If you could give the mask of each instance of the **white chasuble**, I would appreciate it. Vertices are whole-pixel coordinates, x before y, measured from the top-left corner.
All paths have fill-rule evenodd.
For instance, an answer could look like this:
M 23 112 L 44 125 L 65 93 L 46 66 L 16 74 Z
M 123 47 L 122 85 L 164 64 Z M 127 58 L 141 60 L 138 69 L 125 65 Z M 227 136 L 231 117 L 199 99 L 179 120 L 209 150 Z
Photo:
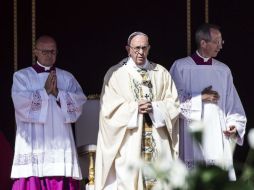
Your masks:
M 229 68 L 224 64 L 212 58 L 212 65 L 197 65 L 190 56 L 179 60 L 178 60 L 172 65 L 170 72 L 178 90 L 181 105 L 180 134 L 180 156 L 188 168 L 193 168 L 196 162 L 205 161 L 205 163 L 209 165 L 214 164 L 219 165 L 230 171 L 230 179 L 235 180 L 235 174 L 233 168 L 233 153 L 230 145 L 236 141 L 239 145 L 243 145 L 243 138 L 245 131 L 246 119 L 244 110 L 237 92 L 234 86 L 231 72 Z M 204 125 L 203 138 L 202 146 L 196 144 L 190 136 L 188 129 L 192 121 L 202 121 Z M 202 103 L 201 96 L 202 89 L 212 85 L 212 89 L 218 92 L 220 97 L 218 104 L 206 103 Z M 237 129 L 238 135 L 237 139 L 228 138 L 222 133 L 232 125 L 234 125 Z
M 144 67 L 147 71 L 149 81 L 151 81 L 151 88 L 144 84 L 139 70 L 131 58 L 124 60 L 110 69 L 107 73 L 104 79 L 104 84 L 101 98 L 100 125 L 98 137 L 96 157 L 95 186 L 96 190 L 108 189 L 113 190 L 143 190 L 143 181 L 140 169 L 131 170 L 128 168 L 136 166 L 141 157 L 141 145 L 142 137 L 143 115 L 138 113 L 138 101 L 142 99 L 152 100 L 152 104 L 154 112 L 150 114 L 151 119 L 153 123 L 152 134 L 154 141 L 154 151 L 159 154 L 164 151 L 166 156 L 169 161 L 177 157 L 178 153 L 178 124 L 179 104 L 177 96 L 177 92 L 173 82 L 167 70 L 161 66 L 147 61 Z
M 44 88 L 45 82 L 49 74 L 48 72 L 38 73 L 31 67 L 23 69 L 14 74 L 12 90 L 12 97 L 15 109 L 16 122 L 17 128 L 16 135 L 15 152 L 11 175 L 12 178 L 24 178 L 32 176 L 44 177 L 45 176 L 62 176 L 71 177 L 77 179 L 82 179 L 72 132 L 71 123 L 75 122 L 82 112 L 82 107 L 86 100 L 86 98 L 80 86 L 72 74 L 61 69 L 56 68 L 57 81 L 57 85 L 59 92 L 57 98 L 52 95 L 48 95 Z

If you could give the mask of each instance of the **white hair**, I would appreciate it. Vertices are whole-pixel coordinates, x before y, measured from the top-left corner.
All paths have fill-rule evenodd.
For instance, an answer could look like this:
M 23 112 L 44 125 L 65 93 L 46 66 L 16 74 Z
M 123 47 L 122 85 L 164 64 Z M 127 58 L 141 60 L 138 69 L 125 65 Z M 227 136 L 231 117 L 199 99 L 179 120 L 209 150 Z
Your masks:
M 140 35 L 146 36 L 148 39 L 148 37 L 145 33 L 137 31 L 135 32 L 134 32 L 131 34 L 130 35 L 128 38 L 127 43 L 127 45 L 130 45 L 131 41 L 135 36 Z

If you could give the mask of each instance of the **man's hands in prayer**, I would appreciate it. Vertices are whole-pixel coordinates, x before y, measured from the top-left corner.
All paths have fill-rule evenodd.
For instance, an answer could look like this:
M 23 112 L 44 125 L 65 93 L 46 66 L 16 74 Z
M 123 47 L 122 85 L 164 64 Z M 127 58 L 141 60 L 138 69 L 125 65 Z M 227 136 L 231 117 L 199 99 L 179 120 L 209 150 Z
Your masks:
M 224 136 L 231 137 L 235 138 L 237 135 L 237 130 L 235 126 L 229 126 L 229 129 L 222 132 L 226 135 Z
M 138 105 L 138 109 L 139 113 L 143 114 L 146 113 L 152 112 L 152 105 L 150 101 L 144 100 L 140 100 L 142 101 L 139 101 Z
M 47 94 L 51 94 L 55 96 L 56 98 L 58 94 L 57 81 L 56 73 L 55 71 L 51 71 L 49 74 L 49 75 L 45 83 L 45 86 L 44 87 L 47 93 Z
M 201 94 L 202 94 L 202 101 L 205 102 L 209 103 L 213 103 L 217 104 L 218 101 L 220 97 L 217 91 L 212 90 L 212 86 L 209 86 L 207 87 L 203 90 Z

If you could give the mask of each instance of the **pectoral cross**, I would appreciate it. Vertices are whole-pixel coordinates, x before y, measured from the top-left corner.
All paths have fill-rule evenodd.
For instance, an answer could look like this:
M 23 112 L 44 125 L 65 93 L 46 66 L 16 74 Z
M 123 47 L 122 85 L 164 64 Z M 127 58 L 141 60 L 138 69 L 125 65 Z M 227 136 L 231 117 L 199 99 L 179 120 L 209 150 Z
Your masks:
M 149 97 L 149 95 L 147 94 L 145 94 L 145 98 L 148 99 Z

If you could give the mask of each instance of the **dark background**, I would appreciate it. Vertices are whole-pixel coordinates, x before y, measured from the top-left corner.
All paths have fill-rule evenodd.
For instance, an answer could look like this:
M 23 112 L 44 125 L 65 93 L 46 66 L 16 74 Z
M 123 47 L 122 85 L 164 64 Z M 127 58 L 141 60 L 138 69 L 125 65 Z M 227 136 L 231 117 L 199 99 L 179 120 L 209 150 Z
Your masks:
M 53 35 L 58 43 L 59 52 L 57 62 L 57 66 L 72 72 L 81 85 L 86 95 L 100 93 L 103 77 L 108 68 L 127 56 L 125 46 L 129 34 L 135 31 L 141 31 L 149 35 L 151 47 L 149 59 L 162 65 L 169 69 L 174 60 L 187 55 L 186 22 L 186 1 L 180 0 L 176 1 L 160 0 L 141 0 L 137 1 L 131 0 L 86 1 L 82 0 L 72 1 L 52 0 L 36 1 L 36 29 L 37 37 L 43 34 Z M 253 100 L 254 94 L 252 87 L 254 86 L 251 81 L 252 71 L 254 43 L 254 12 L 251 5 L 251 1 L 229 0 L 209 0 L 209 22 L 221 26 L 225 45 L 217 58 L 228 65 L 231 69 L 234 78 L 234 82 L 240 96 L 248 118 L 247 131 L 253 126 L 254 104 Z M 11 92 L 12 77 L 14 70 L 13 61 L 13 2 L 8 0 L 0 0 L 0 51 L 0 59 L 1 129 L 12 146 L 14 145 L 15 124 L 13 107 L 11 99 Z M 31 0 L 18 1 L 18 69 L 32 65 L 31 14 Z M 193 0 L 191 4 L 192 53 L 195 49 L 193 35 L 196 28 L 205 21 L 205 11 L 204 0 Z M 249 148 L 246 140 L 244 146 L 236 148 L 235 159 L 244 162 Z

